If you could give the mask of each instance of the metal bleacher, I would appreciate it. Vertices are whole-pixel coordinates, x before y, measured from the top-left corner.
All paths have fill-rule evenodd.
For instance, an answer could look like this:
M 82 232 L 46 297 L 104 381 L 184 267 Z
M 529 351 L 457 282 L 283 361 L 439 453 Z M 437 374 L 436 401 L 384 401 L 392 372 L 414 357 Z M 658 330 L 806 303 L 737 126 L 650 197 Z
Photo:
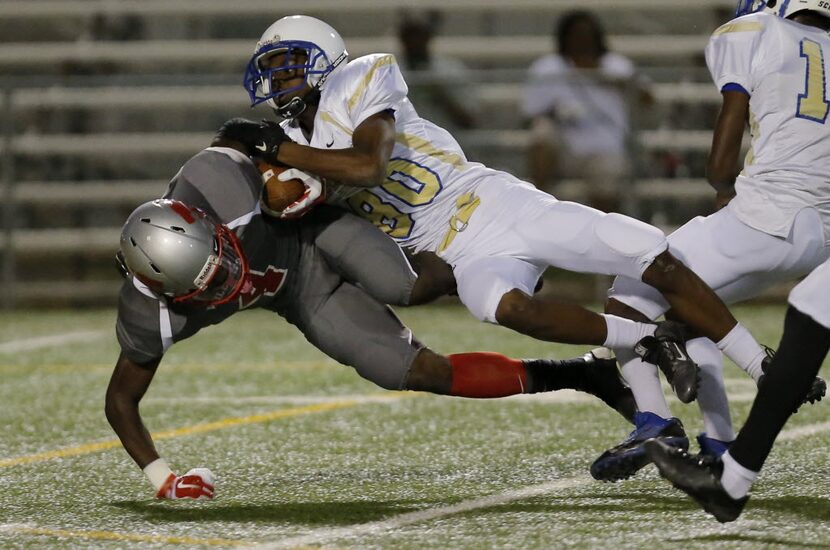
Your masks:
M 240 75 L 259 33 L 273 20 L 297 9 L 294 3 L 275 0 L 177 0 L 6 0 L 0 4 L 0 66 L 3 118 L 0 151 L 4 205 L 0 249 L 2 256 L 2 306 L 41 304 L 110 304 L 118 281 L 111 259 L 118 246 L 118 227 L 135 205 L 162 193 L 169 178 L 183 161 L 208 143 L 215 128 L 230 116 L 266 117 L 266 110 L 249 110 Z M 577 7 L 597 11 L 609 31 L 611 48 L 632 58 L 653 81 L 654 107 L 639 116 L 633 142 L 643 168 L 632 185 L 632 195 L 654 205 L 658 221 L 673 223 L 659 207 L 668 204 L 686 217 L 697 212 L 710 195 L 702 179 L 702 163 L 711 141 L 710 116 L 720 100 L 701 65 L 703 47 L 722 10 L 732 7 L 732 0 L 660 1 L 652 0 L 582 0 Z M 560 0 L 443 0 L 305 0 L 301 11 L 324 18 L 341 30 L 353 57 L 369 52 L 397 50 L 394 25 L 402 8 L 441 9 L 445 17 L 442 32 L 435 42 L 435 53 L 460 59 L 471 68 L 470 86 L 476 89 L 484 116 L 480 128 L 456 134 L 474 159 L 523 175 L 527 136 L 516 105 L 526 67 L 535 58 L 552 50 L 551 27 L 556 17 L 576 4 Z M 92 20 L 123 18 L 142 29 L 142 37 L 125 39 L 89 34 Z M 557 196 L 579 199 L 583 190 L 578 182 L 564 181 L 557 188 Z M 665 157 L 679 158 L 682 168 L 671 173 L 654 167 Z

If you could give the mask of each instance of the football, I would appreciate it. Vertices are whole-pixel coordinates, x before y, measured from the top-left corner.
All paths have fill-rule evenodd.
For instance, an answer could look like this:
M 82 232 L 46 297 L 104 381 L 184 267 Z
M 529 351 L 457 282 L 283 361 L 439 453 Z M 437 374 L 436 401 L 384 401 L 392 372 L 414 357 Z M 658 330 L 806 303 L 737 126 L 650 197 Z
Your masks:
M 275 166 L 263 161 L 258 161 L 258 167 L 263 179 L 264 189 L 263 199 L 267 207 L 273 211 L 280 212 L 300 198 L 304 194 L 306 189 L 304 183 L 300 180 L 295 178 L 285 181 L 279 181 L 278 175 L 289 168 L 282 166 Z

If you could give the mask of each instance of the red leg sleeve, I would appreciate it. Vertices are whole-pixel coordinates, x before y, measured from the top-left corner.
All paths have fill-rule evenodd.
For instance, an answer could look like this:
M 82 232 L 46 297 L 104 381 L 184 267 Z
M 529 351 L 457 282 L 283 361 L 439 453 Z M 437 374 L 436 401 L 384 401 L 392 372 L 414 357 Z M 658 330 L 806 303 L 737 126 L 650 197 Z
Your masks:
M 525 367 L 521 361 L 509 358 L 501 354 L 489 352 L 473 352 L 469 353 L 453 354 L 448 356 L 452 369 L 452 383 L 450 395 L 474 398 L 490 398 L 501 397 L 523 393 L 527 385 L 527 375 Z

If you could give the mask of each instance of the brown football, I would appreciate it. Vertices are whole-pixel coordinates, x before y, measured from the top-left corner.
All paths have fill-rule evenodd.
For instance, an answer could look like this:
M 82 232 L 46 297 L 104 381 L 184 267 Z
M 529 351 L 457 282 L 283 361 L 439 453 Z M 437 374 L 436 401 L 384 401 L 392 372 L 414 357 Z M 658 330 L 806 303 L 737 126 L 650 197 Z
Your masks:
M 285 181 L 280 181 L 277 176 L 289 168 L 282 166 L 278 166 L 272 165 L 263 161 L 259 161 L 258 164 L 259 171 L 261 172 L 265 190 L 263 197 L 268 208 L 274 211 L 279 212 L 283 210 L 301 197 L 305 192 L 306 188 L 302 181 L 296 178 Z

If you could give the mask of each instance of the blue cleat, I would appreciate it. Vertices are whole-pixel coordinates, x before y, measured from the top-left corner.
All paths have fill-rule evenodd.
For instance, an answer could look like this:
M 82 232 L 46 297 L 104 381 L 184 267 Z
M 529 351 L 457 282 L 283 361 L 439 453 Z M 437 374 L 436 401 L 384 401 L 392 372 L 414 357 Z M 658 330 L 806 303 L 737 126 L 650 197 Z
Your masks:
M 670 446 L 688 450 L 689 442 L 680 419 L 674 418 L 666 419 L 650 412 L 637 412 L 634 418 L 636 428 L 618 445 L 605 451 L 591 466 L 590 471 L 595 480 L 614 482 L 628 478 L 651 462 L 644 448 L 645 441 L 654 438 L 659 440 Z
M 700 448 L 698 455 L 700 457 L 709 457 L 713 459 L 719 459 L 728 450 L 731 445 L 732 441 L 723 441 L 708 437 L 705 432 L 698 435 L 696 438 Z

